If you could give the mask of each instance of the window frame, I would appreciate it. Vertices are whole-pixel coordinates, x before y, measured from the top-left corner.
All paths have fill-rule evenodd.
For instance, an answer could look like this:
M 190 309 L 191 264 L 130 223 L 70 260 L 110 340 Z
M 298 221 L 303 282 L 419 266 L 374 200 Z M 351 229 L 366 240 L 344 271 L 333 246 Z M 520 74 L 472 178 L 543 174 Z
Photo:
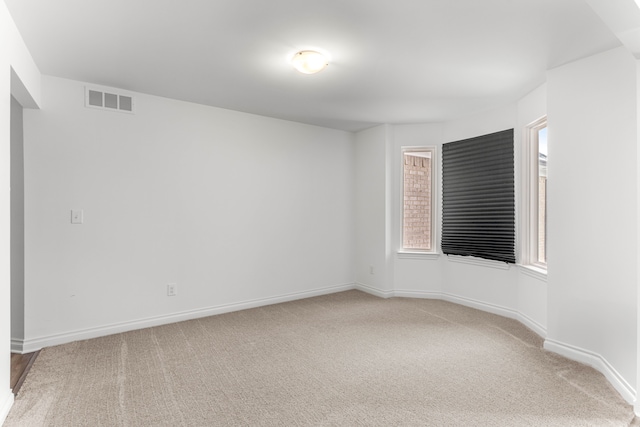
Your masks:
M 539 254 L 539 220 L 538 216 L 539 200 L 539 145 L 538 136 L 541 129 L 548 128 L 547 116 L 545 115 L 526 126 L 524 130 L 524 152 L 523 164 L 524 168 L 523 192 L 525 196 L 523 198 L 524 226 L 521 265 L 528 267 L 532 267 L 546 274 L 547 268 L 547 262 L 541 262 L 538 260 Z M 545 232 L 545 243 L 547 240 L 547 235 Z M 545 251 L 545 261 L 548 255 Z M 549 219 L 546 217 L 545 222 Z
M 438 254 L 438 242 L 436 225 L 438 212 L 437 208 L 438 186 L 437 184 L 438 158 L 437 146 L 402 146 L 400 152 L 400 201 L 399 230 L 398 255 L 402 258 L 409 258 L 420 257 Z M 431 210 L 430 221 L 430 249 L 426 249 L 408 248 L 404 247 L 404 241 L 405 227 L 404 216 L 405 206 L 404 201 L 405 189 L 404 185 L 405 165 L 404 163 L 405 155 L 412 153 L 430 153 L 431 157 L 431 180 L 430 203 Z

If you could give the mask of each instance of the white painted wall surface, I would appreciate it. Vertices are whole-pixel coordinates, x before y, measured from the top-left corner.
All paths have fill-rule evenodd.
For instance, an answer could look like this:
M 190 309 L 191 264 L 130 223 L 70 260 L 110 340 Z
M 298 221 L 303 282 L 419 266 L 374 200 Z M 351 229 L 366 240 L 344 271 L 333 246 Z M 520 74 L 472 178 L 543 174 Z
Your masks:
M 40 101 L 40 75 L 8 11 L 4 2 L 0 2 L 0 138 L 0 243 L 0 301 L 0 424 L 3 422 L 13 402 L 13 395 L 9 387 L 10 375 L 10 339 L 11 335 L 10 312 L 10 155 L 10 129 L 11 125 L 10 112 L 11 95 L 14 89 L 19 93 L 14 93 L 17 99 L 26 103 L 27 97 L 31 107 L 35 107 Z
M 636 300 L 636 309 L 637 313 L 636 318 L 637 331 L 636 348 L 636 358 L 638 359 L 636 377 L 636 389 L 635 404 L 634 408 L 636 416 L 640 416 L 640 399 L 637 392 L 640 388 L 640 302 L 640 292 L 638 290 Z M 636 138 L 640 141 L 640 60 L 636 60 Z M 640 150 L 636 150 L 636 183 L 638 184 L 636 188 L 636 206 L 637 212 L 640 216 Z M 636 246 L 637 250 L 636 257 L 636 266 L 640 266 L 640 227 L 636 227 Z M 637 289 L 640 289 L 640 271 L 637 271 Z
M 517 105 L 517 124 L 514 136 L 515 142 L 516 168 L 516 200 L 518 209 L 517 226 L 520 246 L 523 238 L 526 211 L 523 205 L 523 186 L 526 182 L 525 174 L 526 169 L 523 161 L 524 129 L 529 125 L 547 114 L 547 85 L 543 84 L 521 99 Z M 547 281 L 535 276 L 526 274 L 526 270 L 521 267 L 518 271 L 518 291 L 517 310 L 534 330 L 543 336 L 546 336 L 547 318 Z
M 10 122 L 10 89 L 9 56 L 5 44 L 0 44 L 0 105 L 0 239 L 0 298 L 0 424 L 4 421 L 13 402 L 13 395 L 9 387 L 10 381 L 10 261 Z M 8 19 L 5 5 L 3 1 L 0 5 L 0 37 L 4 38 L 6 32 L 5 25 Z
M 444 279 L 443 292 L 478 304 L 505 310 L 515 313 L 517 306 L 517 284 L 518 276 L 515 266 L 506 267 L 505 263 L 496 263 L 497 268 L 458 263 L 450 260 L 443 256 L 442 266 Z M 462 119 L 445 123 L 443 127 L 443 143 L 456 141 L 513 128 L 517 125 L 517 108 L 515 103 L 502 108 L 489 111 Z
M 460 119 L 446 122 L 443 125 L 443 143 L 451 142 L 475 137 L 516 127 L 517 121 L 517 104 L 510 104 L 500 108 L 490 110 Z
M 548 338 L 550 343 L 563 343 L 562 349 L 602 358 L 610 365 L 610 379 L 618 380 L 630 395 L 635 395 L 637 355 L 636 351 L 637 301 L 637 202 L 636 67 L 634 58 L 622 47 L 548 71 L 549 186 L 548 195 L 548 259 L 549 275 Z
M 393 125 L 391 135 L 393 150 L 391 157 L 393 180 L 391 203 L 392 203 L 392 239 L 390 243 L 394 261 L 394 286 L 396 293 L 404 295 L 411 295 L 427 297 L 442 292 L 442 271 L 439 259 L 431 256 L 422 257 L 418 256 L 408 257 L 397 253 L 402 245 L 402 238 L 403 168 L 401 151 L 403 147 L 436 147 L 437 152 L 434 164 L 436 178 L 433 182 L 432 192 L 435 196 L 433 210 L 435 218 L 433 231 L 434 245 L 439 252 L 439 235 L 441 226 L 440 215 L 440 165 L 443 124 L 438 123 L 420 124 Z
M 11 210 L 11 251 L 10 255 L 11 261 L 11 338 L 24 339 L 24 333 L 24 168 L 23 145 L 23 107 L 11 96 L 11 144 L 10 148 L 11 164 L 10 184 L 11 188 L 10 196 Z
M 255 304 L 337 290 L 353 284 L 353 134 L 135 93 L 136 115 L 84 108 L 84 83 L 45 76 L 43 83 L 44 110 L 25 112 L 26 298 L 25 331 L 27 348 L 181 319 L 181 313 L 193 316 Z M 70 224 L 70 209 L 84 210 L 84 225 Z M 178 284 L 178 296 L 167 297 L 167 283 Z
M 356 133 L 354 168 L 355 174 L 355 272 L 355 281 L 377 292 L 388 292 L 392 286 L 387 280 L 388 268 L 386 254 L 387 250 L 386 225 L 387 221 L 386 212 L 386 162 L 387 126 L 379 126 Z

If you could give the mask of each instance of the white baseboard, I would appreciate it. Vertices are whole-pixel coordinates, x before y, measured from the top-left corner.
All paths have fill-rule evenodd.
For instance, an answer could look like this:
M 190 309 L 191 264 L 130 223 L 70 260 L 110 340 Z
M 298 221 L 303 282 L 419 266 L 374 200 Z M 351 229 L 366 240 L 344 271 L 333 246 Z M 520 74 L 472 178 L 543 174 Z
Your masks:
M 528 316 L 518 311 L 517 315 L 517 319 L 526 326 L 532 330 L 542 338 L 546 339 L 547 333 L 546 328 Z
M 275 304 L 355 289 L 354 283 L 335 286 L 265 298 L 255 299 L 246 301 L 175 313 L 160 316 L 141 319 L 63 333 L 22 340 L 12 340 L 12 349 L 19 353 L 30 353 L 48 347 L 76 341 L 94 338 L 140 329 L 231 312 Z
M 443 293 L 443 299 L 447 301 L 474 308 L 516 320 L 523 324 L 541 337 L 546 338 L 547 333 L 546 328 L 525 314 L 519 311 L 494 304 L 488 303 L 473 299 L 458 296 L 451 294 Z
M 443 294 L 441 292 L 429 291 L 431 292 L 424 291 L 402 290 L 397 290 L 393 292 L 395 297 L 407 298 L 428 299 L 442 299 Z
M 442 293 L 442 299 L 446 301 L 462 305 L 505 317 L 518 320 L 518 311 L 495 304 L 489 303 L 474 299 L 447 293 Z
M 354 288 L 363 292 L 382 298 L 388 298 L 396 296 L 394 291 L 386 291 L 382 290 L 360 283 L 355 283 Z
M 629 404 L 634 404 L 636 400 L 636 392 L 626 380 L 600 355 L 584 349 L 563 343 L 550 339 L 545 339 L 544 346 L 545 349 L 563 356 L 567 358 L 584 364 L 590 366 L 603 374 L 612 385 Z
M 4 423 L 14 402 L 14 396 L 11 390 L 7 388 L 8 392 L 5 398 L 0 401 L 0 427 Z
M 11 342 L 11 352 L 13 353 L 24 354 L 25 352 L 23 351 L 24 345 L 24 340 L 22 339 L 13 339 L 12 337 Z
M 517 320 L 532 330 L 542 338 L 546 338 L 546 328 L 525 314 L 518 311 L 494 304 L 488 303 L 473 299 L 446 293 L 433 291 L 399 290 L 387 291 L 383 291 L 360 283 L 356 283 L 354 288 L 382 298 L 398 297 L 413 298 L 436 299 L 443 300 L 477 309 Z

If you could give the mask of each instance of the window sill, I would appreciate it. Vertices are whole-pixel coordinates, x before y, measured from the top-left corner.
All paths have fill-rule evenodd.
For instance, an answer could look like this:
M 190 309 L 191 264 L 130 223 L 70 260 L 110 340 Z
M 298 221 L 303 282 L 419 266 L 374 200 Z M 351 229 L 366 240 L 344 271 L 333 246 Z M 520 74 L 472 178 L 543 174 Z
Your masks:
M 451 255 L 447 255 L 447 259 L 450 261 L 465 264 L 487 267 L 504 270 L 509 270 L 511 266 L 507 263 L 498 261 L 488 260 L 482 258 L 467 256 Z
M 397 251 L 397 259 L 405 259 L 428 260 L 437 260 L 441 253 L 433 252 L 425 252 Z
M 518 265 L 521 272 L 526 275 L 545 282 L 547 281 L 547 270 L 537 267 L 530 265 Z

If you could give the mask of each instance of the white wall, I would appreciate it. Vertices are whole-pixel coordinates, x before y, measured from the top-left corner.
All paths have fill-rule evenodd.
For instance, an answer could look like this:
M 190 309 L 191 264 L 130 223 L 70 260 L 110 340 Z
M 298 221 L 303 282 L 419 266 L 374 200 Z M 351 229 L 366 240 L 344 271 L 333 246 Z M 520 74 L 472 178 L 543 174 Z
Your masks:
M 355 242 L 355 281 L 361 285 L 368 287 L 375 293 L 385 293 L 390 289 L 387 253 L 388 249 L 386 232 L 389 219 L 387 216 L 386 167 L 387 156 L 386 152 L 387 136 L 387 126 L 379 126 L 356 133 L 355 152 Z
M 585 359 L 587 363 L 601 366 L 619 391 L 627 396 L 635 395 L 637 356 L 636 352 L 637 278 L 636 254 L 637 206 L 636 66 L 634 58 L 622 47 L 557 68 L 548 72 L 548 132 L 549 136 L 548 245 L 548 333 L 547 348 Z
M 23 145 L 23 108 L 14 97 L 11 97 L 11 126 L 10 130 L 11 138 L 10 146 L 11 166 L 10 180 L 11 190 L 10 194 L 11 212 L 10 222 L 11 226 L 11 250 L 10 254 L 11 260 L 11 338 L 24 339 L 24 168 Z
M 433 213 L 435 217 L 434 226 L 434 247 L 439 247 L 438 235 L 441 226 L 440 215 L 440 193 L 439 189 L 440 175 L 440 148 L 443 141 L 443 125 L 439 123 L 394 125 L 390 134 L 393 150 L 391 156 L 393 181 L 391 202 L 392 206 L 392 239 L 390 243 L 394 261 L 394 280 L 393 285 L 396 295 L 411 296 L 421 296 L 438 295 L 442 290 L 443 282 L 441 265 L 439 257 L 397 253 L 402 245 L 401 225 L 402 221 L 403 189 L 403 171 L 401 151 L 403 147 L 419 147 L 424 146 L 437 148 L 436 158 L 433 164 L 435 168 L 434 172 L 437 177 L 432 184 L 432 191 L 436 196 L 434 202 Z
M 490 267 L 454 262 L 443 257 L 444 292 L 453 296 L 467 300 L 477 306 L 485 305 L 487 309 L 502 311 L 515 311 L 517 307 L 517 268 L 501 263 L 492 263 Z M 502 108 L 489 111 L 466 118 L 445 123 L 443 130 L 443 139 L 445 143 L 474 137 L 508 129 L 515 128 L 517 121 L 517 105 L 509 105 Z
M 525 230 L 526 209 L 523 205 L 523 188 L 527 181 L 525 176 L 526 170 L 523 160 L 524 138 L 524 129 L 535 121 L 547 115 L 547 85 L 543 84 L 522 98 L 517 105 L 517 122 L 514 135 L 515 143 L 516 169 L 516 188 L 520 189 L 516 193 L 516 200 L 518 209 L 517 226 L 520 246 L 523 242 L 522 240 Z M 518 283 L 517 311 L 524 322 L 542 336 L 546 336 L 547 318 L 547 301 L 548 297 L 546 275 L 537 274 L 526 268 L 519 268 Z M 522 248 L 518 247 L 518 253 L 522 254 Z
M 0 43 L 0 71 L 0 126 L 0 239 L 3 243 L 0 247 L 0 423 L 4 421 L 13 401 L 13 396 L 9 387 L 10 377 L 10 247 L 10 121 L 10 91 L 9 56 L 8 52 L 4 51 L 5 45 Z M 3 1 L 0 5 L 0 37 L 4 38 L 5 32 L 5 24 L 8 20 L 5 5 Z
M 353 285 L 353 134 L 344 132 L 134 93 L 136 115 L 84 108 L 84 83 L 45 76 L 43 80 L 43 110 L 25 112 L 25 240 L 26 278 L 25 349 L 229 310 L 339 290 Z M 70 224 L 70 209 L 84 210 L 84 225 Z M 167 283 L 178 283 L 178 296 L 166 297 Z
M 32 59 L 8 11 L 4 2 L 0 2 L 0 70 L 0 138 L 0 243 L 0 302 L 0 423 L 3 422 L 13 402 L 13 395 L 9 389 L 10 373 L 10 303 L 11 299 L 10 290 L 10 162 L 11 94 L 24 106 L 36 107 L 39 102 L 40 94 L 39 72 Z
M 640 396 L 638 396 L 638 390 L 640 390 L 640 291 L 637 291 L 636 304 L 637 317 L 636 324 L 637 324 L 636 355 L 638 362 L 636 370 L 636 389 L 635 412 L 637 416 L 640 416 Z M 640 139 L 640 108 L 638 107 L 640 104 L 640 61 L 636 60 L 636 139 Z M 640 150 L 636 149 L 636 183 L 639 183 L 636 187 L 636 209 L 639 216 L 640 214 Z M 636 227 L 636 246 L 637 250 L 636 257 L 636 266 L 640 266 L 640 227 Z M 637 277 L 638 289 L 640 289 L 640 270 L 636 270 Z

